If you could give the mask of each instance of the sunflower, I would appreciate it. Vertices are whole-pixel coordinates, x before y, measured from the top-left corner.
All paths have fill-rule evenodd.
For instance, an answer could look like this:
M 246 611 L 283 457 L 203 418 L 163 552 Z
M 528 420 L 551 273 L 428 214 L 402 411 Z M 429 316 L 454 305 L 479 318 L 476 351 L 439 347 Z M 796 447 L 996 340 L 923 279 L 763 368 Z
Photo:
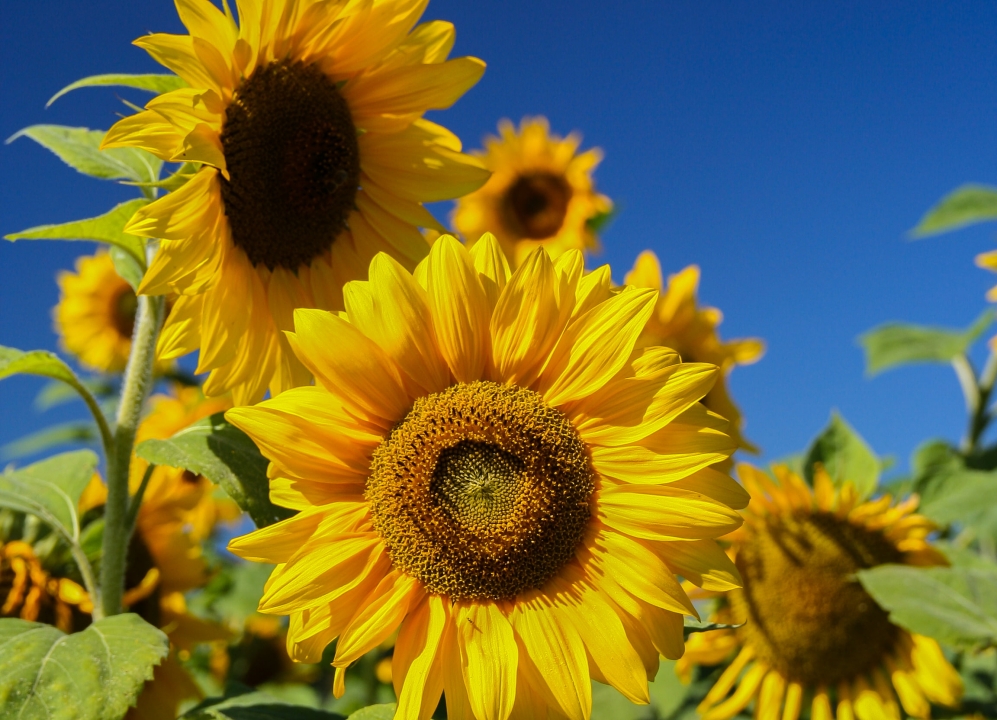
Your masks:
M 88 615 L 93 611 L 93 603 L 85 589 L 73 580 L 65 577 L 58 577 L 46 570 L 31 544 L 18 540 L 0 542 L 0 617 L 17 617 L 25 620 L 51 624 L 68 633 L 88 623 Z
M 449 718 L 536 718 L 551 713 L 586 719 L 591 711 L 591 678 L 611 684 L 635 702 L 648 702 L 647 681 L 657 670 L 659 654 L 673 658 L 683 654 L 683 613 L 696 614 L 674 573 L 708 584 L 737 585 L 737 571 L 712 539 L 738 528 L 747 496 L 732 479 L 710 467 L 734 452 L 725 421 L 698 404 L 718 374 L 714 365 L 681 363 L 673 350 L 634 346 L 654 306 L 656 292 L 629 288 L 613 291 L 608 266 L 584 277 L 582 253 L 569 250 L 555 264 L 541 247 L 512 276 L 496 239 L 487 234 L 469 251 L 449 235 L 441 237 L 413 275 L 384 253 L 371 262 L 370 281 L 349 283 L 344 314 L 298 309 L 289 343 L 318 382 L 225 416 L 250 435 L 269 459 L 272 500 L 300 512 L 294 517 L 231 541 L 230 550 L 246 559 L 276 564 L 258 608 L 264 613 L 290 615 L 288 648 L 293 659 L 313 663 L 336 637 L 334 693 L 342 696 L 345 668 L 398 631 L 390 673 L 399 699 L 397 718 L 428 718 L 445 691 Z
M 124 370 L 130 351 L 137 305 L 135 291 L 116 271 L 107 251 L 100 251 L 92 256 L 82 256 L 76 260 L 76 272 L 63 271 L 57 277 L 60 293 L 60 300 L 53 313 L 56 327 L 63 349 L 77 357 L 82 365 L 94 371 L 116 373 Z
M 743 527 L 731 536 L 732 551 L 744 582 L 744 589 L 728 592 L 720 618 L 746 623 L 738 629 L 704 633 L 691 642 L 679 668 L 685 672 L 694 664 L 714 665 L 734 657 L 698 708 L 704 720 L 724 720 L 735 717 L 754 699 L 757 719 L 797 720 L 804 702 L 810 704 L 812 720 L 881 720 L 899 719 L 901 706 L 908 717 L 929 718 L 931 703 L 955 708 L 962 694 L 961 680 L 934 640 L 896 627 L 855 578 L 855 571 L 887 563 L 922 565 L 945 564 L 945 558 L 925 540 L 934 527 L 925 517 L 914 514 L 916 496 L 896 504 L 889 495 L 861 503 L 852 484 L 835 490 L 826 472 L 817 467 L 813 490 L 797 475 L 781 465 L 773 467 L 778 486 L 762 471 L 740 464 L 737 471 L 752 496 Z
M 482 188 L 458 200 L 452 218 L 455 229 L 472 244 L 486 231 L 494 232 L 514 269 L 539 246 L 544 246 L 553 258 L 570 249 L 589 251 L 598 249 L 600 243 L 589 221 L 609 213 L 613 206 L 609 198 L 595 191 L 592 173 L 602 158 L 602 150 L 595 148 L 579 153 L 580 135 L 573 133 L 564 138 L 550 134 L 547 118 L 523 118 L 518 134 L 509 119 L 499 122 L 500 137 L 489 136 L 485 141 L 486 150 L 480 154 L 492 176 Z
M 721 372 L 716 383 L 703 401 L 706 407 L 730 421 L 730 433 L 740 448 L 754 453 L 758 450 L 742 436 L 743 417 L 727 391 L 726 378 L 735 366 L 754 363 L 764 354 L 765 346 L 761 339 L 755 338 L 722 341 L 717 330 L 723 318 L 721 311 L 715 308 L 698 306 L 696 298 L 701 270 L 693 264 L 677 274 L 669 277 L 668 286 L 664 288 L 659 261 L 653 251 L 643 251 L 624 281 L 630 285 L 664 291 L 638 345 L 664 345 L 675 349 L 685 361 L 710 363 L 718 366 Z
M 421 203 L 452 198 L 479 187 L 489 175 L 477 161 L 460 153 L 461 143 L 449 130 L 421 118 L 425 110 L 447 108 L 480 79 L 485 64 L 475 58 L 446 59 L 456 37 L 452 24 L 435 20 L 413 28 L 429 0 L 238 0 L 239 27 L 227 6 L 224 14 L 207 0 L 177 0 L 178 11 L 190 35 L 153 34 L 134 41 L 190 86 L 155 97 L 142 112 L 119 121 L 108 133 L 102 147 L 141 147 L 166 160 L 196 163 L 201 168 L 179 189 L 136 212 L 125 231 L 163 241 L 138 291 L 144 294 L 180 293 L 159 342 L 163 357 L 174 358 L 200 348 L 198 373 L 211 371 L 204 390 L 213 397 L 231 390 L 237 404 L 256 402 L 269 387 L 273 393 L 310 382 L 309 374 L 290 350 L 281 331 L 290 330 L 295 307 L 342 309 L 342 283 L 363 276 L 374 253 L 385 250 L 411 269 L 429 250 L 418 227 L 440 227 Z

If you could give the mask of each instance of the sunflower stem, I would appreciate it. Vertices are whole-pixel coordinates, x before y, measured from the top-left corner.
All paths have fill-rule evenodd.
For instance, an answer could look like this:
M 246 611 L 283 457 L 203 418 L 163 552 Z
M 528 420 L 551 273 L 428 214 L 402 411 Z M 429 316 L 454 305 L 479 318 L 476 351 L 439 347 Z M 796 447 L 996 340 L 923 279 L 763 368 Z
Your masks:
M 164 297 L 139 296 L 131 351 L 124 376 L 114 435 L 113 451 L 107 458 L 108 489 L 102 550 L 101 583 L 101 603 L 105 616 L 121 613 L 127 553 L 130 535 L 128 503 L 130 462 L 137 428 L 144 403 L 153 383 L 153 367 L 158 336 L 163 317 Z

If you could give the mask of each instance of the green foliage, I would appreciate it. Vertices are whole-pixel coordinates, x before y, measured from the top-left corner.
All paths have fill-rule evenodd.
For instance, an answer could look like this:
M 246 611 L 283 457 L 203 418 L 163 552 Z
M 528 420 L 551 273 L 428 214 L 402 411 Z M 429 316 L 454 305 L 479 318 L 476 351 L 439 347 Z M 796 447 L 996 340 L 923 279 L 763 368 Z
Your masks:
M 988 309 L 966 330 L 927 327 L 909 324 L 893 323 L 882 325 L 861 335 L 859 341 L 866 352 L 866 373 L 871 376 L 898 366 L 916 363 L 948 363 L 965 352 L 993 322 L 994 314 Z
M 324 711 L 287 703 L 265 692 L 246 692 L 222 698 L 210 698 L 181 716 L 181 720 L 342 720 L 344 716 Z
M 914 632 L 928 636 L 957 647 L 970 648 L 997 644 L 997 565 L 990 566 L 921 568 L 903 565 L 884 565 L 858 572 L 858 578 L 865 588 L 881 606 L 889 612 L 891 621 Z
M 157 94 L 161 94 L 185 87 L 186 83 L 179 77 L 175 75 L 153 74 L 138 75 L 128 74 L 102 74 L 84 78 L 76 81 L 63 88 L 50 98 L 46 105 L 48 107 L 65 94 L 80 88 L 89 87 L 109 86 L 128 87 L 144 90 Z
M 861 499 L 870 496 L 878 484 L 881 465 L 878 459 L 863 439 L 838 413 L 834 412 L 828 425 L 813 442 L 807 452 L 804 464 L 805 479 L 812 485 L 815 463 L 821 463 L 830 476 L 834 484 L 839 487 L 847 482 L 853 483 Z
M 347 720 L 392 720 L 397 706 L 394 702 L 389 704 L 384 704 L 372 705 L 361 709 L 351 714 Z
M 78 395 L 72 388 L 61 382 L 56 381 L 46 384 L 39 392 L 35 399 L 34 404 L 35 409 L 43 411 L 68 402 L 79 399 Z M 115 391 L 111 382 L 103 378 L 89 379 L 83 378 L 80 383 L 94 396 L 109 396 Z
M 27 720 L 119 720 L 134 702 L 145 681 L 152 678 L 153 669 L 168 653 L 169 644 L 166 635 L 134 614 L 123 614 L 97 621 L 82 632 L 68 635 L 51 626 L 17 619 L 0 619 L 0 716 Z
M 619 206 L 615 206 L 608 211 L 601 212 L 590 218 L 586 222 L 586 226 L 589 231 L 597 235 L 603 233 L 616 218 L 619 213 Z
M 997 474 L 985 457 L 975 457 L 968 461 L 954 448 L 943 441 L 936 440 L 924 444 L 915 453 L 912 463 L 914 474 L 910 489 L 921 497 L 919 512 L 943 526 L 955 524 L 964 529 L 969 528 L 979 535 L 997 538 L 997 504 L 986 501 L 997 497 Z
M 34 125 L 17 132 L 6 141 L 9 143 L 23 136 L 30 138 L 55 154 L 68 165 L 81 173 L 105 180 L 124 180 L 142 183 L 157 182 L 163 162 L 146 151 L 135 148 L 113 148 L 101 150 L 100 145 L 107 131 L 52 125 Z
M 140 262 L 131 254 L 122 250 L 121 248 L 112 246 L 109 250 L 109 255 L 117 273 L 123 279 L 129 284 L 131 288 L 137 292 L 144 276 L 145 268 L 144 262 Z
M 971 224 L 997 219 L 997 188 L 981 185 L 967 184 L 958 188 L 946 196 L 925 214 L 911 233 L 913 237 L 920 238 L 953 230 Z
M 684 638 L 687 640 L 693 633 L 705 632 L 724 629 L 735 629 L 742 626 L 738 625 L 724 624 L 717 623 L 696 621 L 689 618 L 685 618 L 684 629 Z
M 221 486 L 251 517 L 259 528 L 293 515 L 292 511 L 273 505 L 269 498 L 268 462 L 247 435 L 224 419 L 224 413 L 217 413 L 182 430 L 168 440 L 151 439 L 140 443 L 135 450 L 139 456 L 154 464 L 182 468 L 203 475 Z
M 143 269 L 145 265 L 144 242 L 138 237 L 124 233 L 124 227 L 138 209 L 147 204 L 148 200 L 139 198 L 119 204 L 110 211 L 97 217 L 59 224 L 37 226 L 23 231 L 6 235 L 6 239 L 12 241 L 25 239 L 62 240 L 77 240 L 103 242 L 127 252 Z
M 78 540 L 80 528 L 77 508 L 79 499 L 97 467 L 98 459 L 95 453 L 87 449 L 54 456 L 18 470 L 8 470 L 0 476 L 0 506 L 8 507 L 38 517 L 73 541 Z
M 100 439 L 92 423 L 84 421 L 72 421 L 47 427 L 6 444 L 0 448 L 0 459 L 14 459 L 26 456 L 67 444 L 91 443 Z

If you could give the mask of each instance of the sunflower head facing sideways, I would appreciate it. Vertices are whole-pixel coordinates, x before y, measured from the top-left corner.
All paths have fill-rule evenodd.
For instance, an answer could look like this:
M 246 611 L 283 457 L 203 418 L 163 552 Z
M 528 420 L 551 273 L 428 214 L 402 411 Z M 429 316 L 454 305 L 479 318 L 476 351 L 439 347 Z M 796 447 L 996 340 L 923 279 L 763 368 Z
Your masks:
M 345 668 L 397 632 L 391 675 L 399 700 L 396 718 L 429 719 L 444 692 L 450 717 L 483 720 L 555 716 L 583 720 L 591 715 L 591 678 L 613 685 L 634 702 L 648 702 L 647 678 L 655 676 L 660 655 L 676 659 L 683 651 L 683 614 L 696 614 L 675 574 L 715 590 L 737 587 L 737 571 L 713 539 L 737 528 L 748 496 L 733 479 L 712 467 L 734 452 L 725 421 L 699 404 L 718 375 L 716 366 L 680 362 L 672 349 L 635 346 L 654 305 L 655 291 L 612 287 L 608 265 L 584 276 L 581 252 L 566 252 L 555 262 L 539 248 L 512 274 L 494 237 L 486 234 L 470 251 L 450 236 L 441 237 L 413 275 L 384 253 L 372 261 L 369 280 L 345 286 L 345 314 L 298 309 L 289 342 L 317 385 L 293 389 L 255 406 L 229 410 L 226 418 L 248 433 L 270 460 L 271 498 L 299 514 L 230 542 L 231 551 L 247 559 L 276 564 L 259 607 L 263 613 L 290 615 L 288 650 L 294 660 L 315 663 L 336 638 L 334 693 L 343 694 Z
M 675 349 L 685 361 L 710 363 L 718 366 L 721 371 L 716 383 L 703 401 L 706 407 L 730 421 L 730 432 L 741 449 L 758 452 L 742 435 L 743 419 L 727 388 L 727 376 L 735 366 L 755 363 L 765 352 L 764 342 L 757 338 L 722 341 L 717 330 L 724 316 L 717 308 L 698 306 L 697 295 L 700 273 L 699 268 L 693 265 L 670 277 L 665 288 L 658 258 L 652 251 L 645 251 L 639 255 L 625 282 L 636 287 L 653 288 L 661 292 L 657 306 L 638 344 L 664 345 Z
M 116 373 L 124 370 L 130 350 L 137 305 L 136 295 L 133 289 L 116 271 L 110 256 L 105 250 L 91 256 L 82 256 L 76 260 L 76 272 L 63 271 L 57 277 L 60 293 L 60 300 L 53 313 L 57 332 L 64 350 L 77 357 L 82 365 L 94 371 Z
M 778 484 L 762 471 L 748 465 L 738 465 L 738 473 L 751 495 L 743 527 L 730 536 L 731 548 L 745 585 L 728 593 L 717 620 L 745 623 L 736 630 L 718 630 L 693 637 L 679 665 L 680 674 L 689 673 L 693 665 L 715 665 L 734 658 L 698 708 L 704 720 L 725 720 L 737 716 L 753 699 L 758 720 L 795 720 L 808 705 L 812 720 L 894 720 L 901 717 L 900 708 L 911 718 L 929 718 L 931 703 L 955 708 L 962 694 L 962 681 L 935 641 L 897 627 L 855 578 L 855 571 L 887 563 L 922 565 L 946 564 L 944 557 L 925 540 L 935 528 L 925 517 L 914 514 L 916 497 L 897 503 L 888 495 L 862 502 L 851 483 L 836 489 L 824 469 L 816 466 L 813 489 L 784 466 L 772 468 Z
M 544 117 L 522 119 L 518 133 L 509 120 L 499 122 L 500 137 L 486 137 L 482 160 L 493 175 L 482 188 L 459 199 L 452 218 L 455 229 L 472 244 L 486 231 L 494 233 L 515 269 L 537 246 L 544 246 L 554 259 L 567 250 L 593 251 L 599 248 L 597 235 L 589 223 L 594 219 L 612 211 L 612 201 L 595 191 L 592 173 L 603 157 L 600 149 L 595 148 L 579 153 L 580 136 L 573 132 L 564 138 L 549 134 L 548 122 Z
M 204 391 L 213 397 L 232 390 L 236 404 L 255 402 L 269 389 L 274 393 L 310 382 L 310 374 L 289 349 L 282 332 L 291 329 L 294 308 L 342 309 L 342 284 L 365 276 L 371 257 L 384 250 L 410 269 L 429 252 L 420 227 L 443 229 L 421 203 L 453 198 L 479 187 L 489 176 L 478 161 L 460 153 L 461 142 L 445 128 L 421 118 L 427 110 L 447 108 L 480 78 L 485 65 L 475 58 L 446 59 L 456 37 L 451 23 L 435 21 L 415 26 L 428 0 L 238 0 L 238 24 L 227 6 L 221 11 L 208 0 L 177 0 L 177 8 L 189 35 L 152 34 L 134 41 L 189 85 L 153 98 L 143 111 L 117 122 L 107 134 L 103 147 L 140 147 L 165 160 L 192 163 L 200 169 L 182 187 L 138 211 L 125 230 L 131 234 L 160 239 L 161 245 L 139 289 L 145 294 L 179 294 L 159 341 L 162 357 L 173 358 L 200 348 L 198 373 L 210 371 Z

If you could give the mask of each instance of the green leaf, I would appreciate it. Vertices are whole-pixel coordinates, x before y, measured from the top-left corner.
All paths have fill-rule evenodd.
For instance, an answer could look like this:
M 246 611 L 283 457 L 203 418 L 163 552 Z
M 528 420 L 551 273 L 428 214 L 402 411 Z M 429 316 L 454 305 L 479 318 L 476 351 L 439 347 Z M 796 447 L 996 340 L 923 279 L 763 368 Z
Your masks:
M 392 720 L 397 706 L 394 702 L 389 704 L 381 704 L 369 706 L 361 709 L 351 714 L 347 720 Z
M 80 443 L 99 442 L 99 435 L 93 424 L 85 421 L 74 421 L 48 427 L 17 439 L 0 447 L 0 459 L 14 459 L 29 455 L 61 445 L 73 443 Z
M 145 268 L 144 263 L 140 263 L 132 254 L 121 249 L 122 248 L 112 246 L 109 250 L 109 254 L 116 271 L 120 277 L 126 281 L 133 290 L 137 292 L 144 276 Z
M 149 202 L 145 199 L 135 199 L 118 205 L 106 214 L 93 218 L 59 224 L 38 226 L 4 236 L 7 240 L 14 241 L 23 239 L 38 240 L 78 240 L 102 242 L 126 251 L 138 261 L 143 269 L 145 265 L 144 242 L 138 237 L 124 233 L 124 227 L 138 209 Z
M 814 464 L 821 463 L 830 476 L 835 486 L 839 487 L 848 482 L 853 483 L 861 499 L 870 496 L 877 486 L 880 470 L 880 464 L 876 456 L 862 438 L 837 412 L 833 412 L 830 423 L 814 441 L 808 450 L 804 466 L 806 480 L 813 485 Z
M 966 184 L 947 195 L 924 215 L 918 224 L 910 233 L 916 239 L 953 230 L 972 224 L 997 219 L 997 188 L 982 185 Z
M 176 75 L 160 75 L 154 74 L 140 75 L 118 74 L 103 74 L 87 77 L 74 82 L 58 91 L 46 104 L 46 108 L 64 95 L 74 90 L 85 87 L 110 86 L 117 86 L 130 87 L 160 94 L 186 87 L 186 83 Z
M 223 698 L 210 698 L 181 716 L 180 720 L 344 720 L 343 716 L 329 712 L 286 703 L 265 692 L 256 691 Z
M 962 567 L 944 567 L 924 568 L 902 565 L 883 565 L 871 569 L 858 571 L 858 578 L 865 588 L 881 606 L 889 612 L 891 621 L 909 630 L 958 647 L 969 648 L 997 643 L 997 565 L 987 569 Z
M 61 382 L 52 382 L 45 385 L 34 400 L 34 407 L 39 411 L 43 411 L 80 398 L 72 388 Z M 114 387 L 108 380 L 97 378 L 92 379 L 80 379 L 81 384 L 85 387 L 96 397 L 109 396 L 114 392 Z
M 686 617 L 684 625 L 684 635 L 685 639 L 689 638 L 692 633 L 705 632 L 716 630 L 729 629 L 736 629 L 742 626 L 740 625 L 723 624 L 708 622 L 703 622 L 692 620 Z
M 292 515 L 293 511 L 271 504 L 269 497 L 268 462 L 248 436 L 225 420 L 223 413 L 218 413 L 193 424 L 166 440 L 150 439 L 139 444 L 135 450 L 139 456 L 155 464 L 186 469 L 205 476 L 222 487 L 252 518 L 258 527 L 264 527 Z
M 607 211 L 598 213 L 586 221 L 586 226 L 589 231 L 595 234 L 599 234 L 605 231 L 611 223 L 615 220 L 619 213 L 618 205 Z
M 38 517 L 75 542 L 79 536 L 79 520 L 77 509 L 80 496 L 92 477 L 98 462 L 96 454 L 89 450 L 81 450 L 54 456 L 17 470 L 7 470 L 0 477 L 0 506 L 8 507 Z
M 169 646 L 166 635 L 134 614 L 122 614 L 98 620 L 82 632 L 68 635 L 51 626 L 17 619 L 0 619 L 0 716 L 22 720 L 119 720 L 133 703 L 145 682 L 152 678 L 153 668 L 167 655 Z
M 898 323 L 889 323 L 870 330 L 859 337 L 859 341 L 865 351 L 867 375 L 872 376 L 891 368 L 912 363 L 949 363 L 954 358 L 963 354 L 993 322 L 993 312 L 987 309 L 967 330 L 958 330 Z
M 54 354 L 48 351 L 38 350 L 25 352 L 14 348 L 0 346 L 0 380 L 18 374 L 28 374 L 46 377 L 64 382 L 71 386 L 84 400 L 90 402 L 92 398 L 84 385 L 68 365 Z
M 163 161 L 144 150 L 133 148 L 113 148 L 101 150 L 100 145 L 107 131 L 52 125 L 35 125 L 23 129 L 8 138 L 7 144 L 23 136 L 30 138 L 54 153 L 69 166 L 84 174 L 106 180 L 127 180 L 137 182 L 154 182 L 158 180 Z

